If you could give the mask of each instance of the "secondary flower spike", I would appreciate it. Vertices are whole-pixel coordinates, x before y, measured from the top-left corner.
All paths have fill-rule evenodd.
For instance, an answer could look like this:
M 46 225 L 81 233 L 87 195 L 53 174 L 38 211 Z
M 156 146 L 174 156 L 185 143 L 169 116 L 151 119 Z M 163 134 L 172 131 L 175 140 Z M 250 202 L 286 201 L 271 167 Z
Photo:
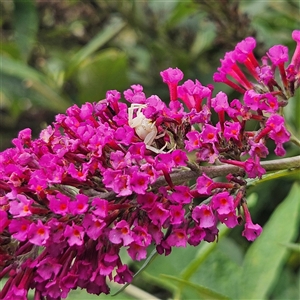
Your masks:
M 167 83 L 170 93 L 170 100 L 172 101 L 177 100 L 177 88 L 179 81 L 181 81 L 183 78 L 183 72 L 177 68 L 173 69 L 174 68 L 168 68 L 168 69 L 161 72 L 160 73 L 164 83 Z
M 226 84 L 243 94 L 241 99 L 231 99 L 222 91 L 213 96 L 213 85 L 204 86 L 197 80 L 187 80 L 179 86 L 184 73 L 177 68 L 169 68 L 161 72 L 162 79 L 168 86 L 170 95 L 168 104 L 156 95 L 147 96 L 139 84 L 133 85 L 122 94 L 115 90 L 107 91 L 105 99 L 95 103 L 86 103 L 79 107 L 75 105 L 67 109 L 66 113 L 57 115 L 54 122 L 42 131 L 37 139 L 32 138 L 30 129 L 23 129 L 12 142 L 14 147 L 0 152 L 0 279 L 8 278 L 0 293 L 0 299 L 28 299 L 28 289 L 34 289 L 34 300 L 66 298 L 71 290 L 80 288 L 97 295 L 110 292 L 109 282 L 130 283 L 133 277 L 131 270 L 121 259 L 120 252 L 124 248 L 132 260 L 144 260 L 149 246 L 154 244 L 158 253 L 168 255 L 174 247 L 197 246 L 203 241 L 212 242 L 218 239 L 218 223 L 223 223 L 230 228 L 241 225 L 245 219 L 243 236 L 251 242 L 260 235 L 262 230 L 258 224 L 253 224 L 246 202 L 246 178 L 261 178 L 265 173 L 260 160 L 268 157 L 267 140 L 275 144 L 274 155 L 281 156 L 285 154 L 284 144 L 290 140 L 281 111 L 299 86 L 300 62 L 299 55 L 300 31 L 296 30 L 292 33 L 297 46 L 289 66 L 287 48 L 281 45 L 273 46 L 262 59 L 262 64 L 254 57 L 255 39 L 250 37 L 237 44 L 234 50 L 226 54 L 213 78 Z M 221 175 L 210 172 L 221 162 L 241 167 L 235 174 L 223 174 L 222 181 L 213 178 Z M 199 172 L 199 166 L 203 163 L 207 166 L 208 173 Z M 249 130 L 249 123 L 256 125 L 257 130 Z M 189 176 L 180 176 L 188 171 Z
M 265 57 L 262 57 L 262 65 L 259 64 L 253 54 L 253 51 L 256 45 L 254 38 L 250 37 L 247 38 L 238 44 L 233 51 L 226 53 L 224 59 L 221 59 L 221 66 L 213 77 L 215 82 L 223 82 L 242 94 L 249 90 L 262 90 L 271 92 L 276 91 L 279 99 L 287 100 L 294 95 L 295 90 L 299 87 L 300 81 L 300 30 L 294 30 L 292 34 L 293 39 L 297 42 L 297 46 L 291 60 L 290 64 L 287 67 L 286 64 L 289 60 L 288 49 L 285 45 L 276 45 L 270 48 Z M 253 77 L 256 86 L 254 86 L 252 82 L 248 80 L 248 76 L 240 69 L 239 64 L 244 65 L 249 74 Z M 276 68 L 280 74 L 281 82 L 277 82 L 276 73 Z

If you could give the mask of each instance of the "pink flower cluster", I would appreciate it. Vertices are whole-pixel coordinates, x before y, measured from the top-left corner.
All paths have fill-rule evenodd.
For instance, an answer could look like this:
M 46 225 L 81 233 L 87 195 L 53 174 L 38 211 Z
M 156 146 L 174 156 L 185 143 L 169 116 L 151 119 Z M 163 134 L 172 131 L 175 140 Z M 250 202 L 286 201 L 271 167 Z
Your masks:
M 123 94 L 130 107 L 121 101 L 121 94 L 114 90 L 108 91 L 105 99 L 98 102 L 70 107 L 65 114 L 57 115 L 56 121 L 41 132 L 38 139 L 32 139 L 30 129 L 24 130 L 12 141 L 15 147 L 0 153 L 0 279 L 9 276 L 0 294 L 0 299 L 27 299 L 28 289 L 35 289 L 35 299 L 56 299 L 65 298 L 71 290 L 79 287 L 93 294 L 109 293 L 108 280 L 122 284 L 132 281 L 132 273 L 120 258 L 120 248 L 126 248 L 129 256 L 134 260 L 146 259 L 148 245 L 155 244 L 158 253 L 168 255 L 174 247 L 197 246 L 201 241 L 214 242 L 218 235 L 218 221 L 232 228 L 246 221 L 243 235 L 252 242 L 261 232 L 261 226 L 252 223 L 245 199 L 246 185 L 245 176 L 252 178 L 261 177 L 265 172 L 259 162 L 269 154 L 266 142 L 268 138 L 276 143 L 275 155 L 281 156 L 285 154 L 283 144 L 289 140 L 290 135 L 279 112 L 300 85 L 300 31 L 293 31 L 293 37 L 298 44 L 290 65 L 285 69 L 288 56 L 286 47 L 280 45 L 272 47 L 259 65 L 252 52 L 255 46 L 254 38 L 247 38 L 236 46 L 235 50 L 226 54 L 221 66 L 214 76 L 215 81 L 222 81 L 243 94 L 243 101 L 236 99 L 229 102 L 226 93 L 220 92 L 213 98 L 213 85 L 204 86 L 198 81 L 187 80 L 179 86 L 184 74 L 178 69 L 168 69 L 160 73 L 170 91 L 170 102 L 167 106 L 156 94 L 146 98 L 141 85 L 134 85 Z M 197 166 L 188 160 L 187 152 L 194 152 L 197 164 L 223 162 L 241 167 L 244 173 L 227 175 L 225 181 L 216 181 L 204 173 L 196 178 L 196 184 L 192 187 L 188 179 L 183 177 L 175 182 L 173 175 Z M 249 121 L 259 123 L 259 131 L 249 131 L 246 126 Z M 238 63 L 244 65 L 256 82 L 252 83 L 239 67 Z M 213 112 L 218 115 L 218 122 L 214 124 L 211 118 Z M 281 84 L 276 81 L 276 68 L 280 72 Z

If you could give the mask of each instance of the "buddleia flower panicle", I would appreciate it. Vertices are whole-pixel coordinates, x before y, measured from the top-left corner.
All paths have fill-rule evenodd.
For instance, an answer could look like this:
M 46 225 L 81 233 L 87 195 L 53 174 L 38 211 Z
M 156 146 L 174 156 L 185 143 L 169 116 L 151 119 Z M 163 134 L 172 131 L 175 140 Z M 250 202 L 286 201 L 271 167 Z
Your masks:
M 167 255 L 171 253 L 173 247 L 198 246 L 202 241 L 213 242 L 218 238 L 218 223 L 223 223 L 231 229 L 244 223 L 243 236 L 251 242 L 262 232 L 260 225 L 253 223 L 246 202 L 246 178 L 260 178 L 267 172 L 261 165 L 261 159 L 268 157 L 267 139 L 275 143 L 275 156 L 285 156 L 284 144 L 289 141 L 290 135 L 285 126 L 285 121 L 279 110 L 287 104 L 300 84 L 300 30 L 295 30 L 291 36 L 298 44 L 290 62 L 287 48 L 281 44 L 271 47 L 259 63 L 253 53 L 256 43 L 255 38 L 249 37 L 237 44 L 234 50 L 226 54 L 213 78 L 217 82 L 223 82 L 242 94 L 242 100 L 230 98 L 222 91 L 215 94 L 213 85 L 204 86 L 197 80 L 193 81 L 189 79 L 180 84 L 183 79 L 183 72 L 177 68 L 169 68 L 161 72 L 162 79 L 168 86 L 171 99 L 161 99 L 156 95 L 146 96 L 141 85 L 133 85 L 123 93 L 124 101 L 120 92 L 113 90 L 107 91 L 105 99 L 95 103 L 86 103 L 79 107 L 75 105 L 67 109 L 66 113 L 57 115 L 55 121 L 41 132 L 38 139 L 32 139 L 30 128 L 20 131 L 17 138 L 12 140 L 14 147 L 0 152 L 0 279 L 9 276 L 0 294 L 0 299 L 27 299 L 28 289 L 34 289 L 35 299 L 54 299 L 65 298 L 72 289 L 81 288 L 92 294 L 110 293 L 108 283 L 112 281 L 121 284 L 130 283 L 133 277 L 132 271 L 121 261 L 120 250 L 124 247 L 131 259 L 139 261 L 146 258 L 148 246 L 154 244 L 158 253 Z M 177 176 L 185 170 L 196 168 L 203 163 L 213 166 L 220 162 L 240 167 L 241 173 L 227 175 L 222 182 L 215 180 L 209 173 L 195 174 L 194 179 Z M 257 122 L 258 130 L 248 130 L 248 122 Z M 191 162 L 188 156 L 192 151 L 197 161 Z M 218 122 L 212 122 L 211 114 L 218 115 Z

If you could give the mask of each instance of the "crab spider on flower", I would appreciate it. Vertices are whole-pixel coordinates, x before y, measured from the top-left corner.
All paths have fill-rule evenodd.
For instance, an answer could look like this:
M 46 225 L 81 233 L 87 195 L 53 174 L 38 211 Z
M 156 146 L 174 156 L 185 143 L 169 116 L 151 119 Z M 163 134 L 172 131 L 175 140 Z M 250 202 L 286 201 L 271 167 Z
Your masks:
M 141 104 L 133 103 L 128 109 L 128 122 L 129 126 L 133 128 L 140 139 L 144 141 L 145 144 L 147 149 L 152 151 L 156 153 L 162 153 L 166 146 L 167 146 L 167 142 L 161 149 L 158 149 L 152 146 L 153 141 L 165 135 L 165 133 L 158 135 L 156 134 L 158 133 L 157 128 L 155 125 L 155 120 L 154 122 L 150 119 L 146 118 L 144 114 L 142 113 L 142 109 L 147 107 L 147 105 L 145 104 Z M 134 111 L 136 111 L 136 115 L 134 118 Z

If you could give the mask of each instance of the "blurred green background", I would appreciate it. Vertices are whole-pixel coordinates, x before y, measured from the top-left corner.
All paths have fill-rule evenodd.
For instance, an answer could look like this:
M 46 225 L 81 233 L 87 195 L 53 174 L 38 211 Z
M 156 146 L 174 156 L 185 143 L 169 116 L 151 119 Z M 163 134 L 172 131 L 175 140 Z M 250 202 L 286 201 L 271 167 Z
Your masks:
M 228 0 L 210 1 L 138 1 L 70 0 L 54 1 L 32 0 L 20 1 L 6 0 L 0 2 L 1 41 L 0 126 L 0 151 L 11 146 L 11 140 L 19 130 L 30 127 L 37 138 L 40 130 L 53 121 L 55 114 L 64 112 L 68 106 L 103 99 L 107 90 L 114 89 L 121 91 L 136 83 L 142 84 L 147 96 L 155 94 L 168 101 L 168 89 L 162 82 L 159 72 L 169 67 L 178 67 L 185 73 L 185 79 L 197 79 L 203 84 L 213 83 L 212 76 L 227 50 L 232 50 L 236 43 L 248 36 L 253 36 L 259 41 L 254 53 L 260 58 L 273 44 L 283 44 L 289 47 L 291 56 L 296 44 L 291 38 L 291 32 L 295 29 L 300 29 L 300 5 L 298 0 L 276 1 L 232 1 Z M 293 184 L 300 179 L 298 173 L 259 184 L 249 189 L 249 195 L 253 198 L 252 213 L 255 222 L 268 225 L 266 234 L 253 244 L 248 243 L 241 236 L 242 227 L 224 234 L 217 245 L 203 245 L 197 248 L 177 249 L 168 257 L 158 257 L 135 281 L 139 288 L 161 299 L 223 299 L 222 297 L 198 287 L 202 285 L 233 299 L 300 299 L 299 272 L 300 261 L 299 246 L 291 243 L 299 240 L 299 187 Z M 288 122 L 295 133 L 300 136 L 300 96 L 299 89 L 284 112 Z M 67 299 L 97 299 L 84 293 L 76 291 Z M 216 92 L 221 89 L 228 93 L 230 99 L 239 96 L 223 85 L 216 84 Z M 292 156 L 300 153 L 296 146 L 287 145 L 287 155 Z M 135 299 L 123 293 L 114 299 Z M 132 269 L 136 271 L 141 265 L 131 263 Z M 163 273 L 177 278 L 158 277 Z M 269 243 L 271 235 L 274 243 Z M 141 294 L 134 298 L 141 299 Z M 255 261 L 261 263 L 256 266 Z

